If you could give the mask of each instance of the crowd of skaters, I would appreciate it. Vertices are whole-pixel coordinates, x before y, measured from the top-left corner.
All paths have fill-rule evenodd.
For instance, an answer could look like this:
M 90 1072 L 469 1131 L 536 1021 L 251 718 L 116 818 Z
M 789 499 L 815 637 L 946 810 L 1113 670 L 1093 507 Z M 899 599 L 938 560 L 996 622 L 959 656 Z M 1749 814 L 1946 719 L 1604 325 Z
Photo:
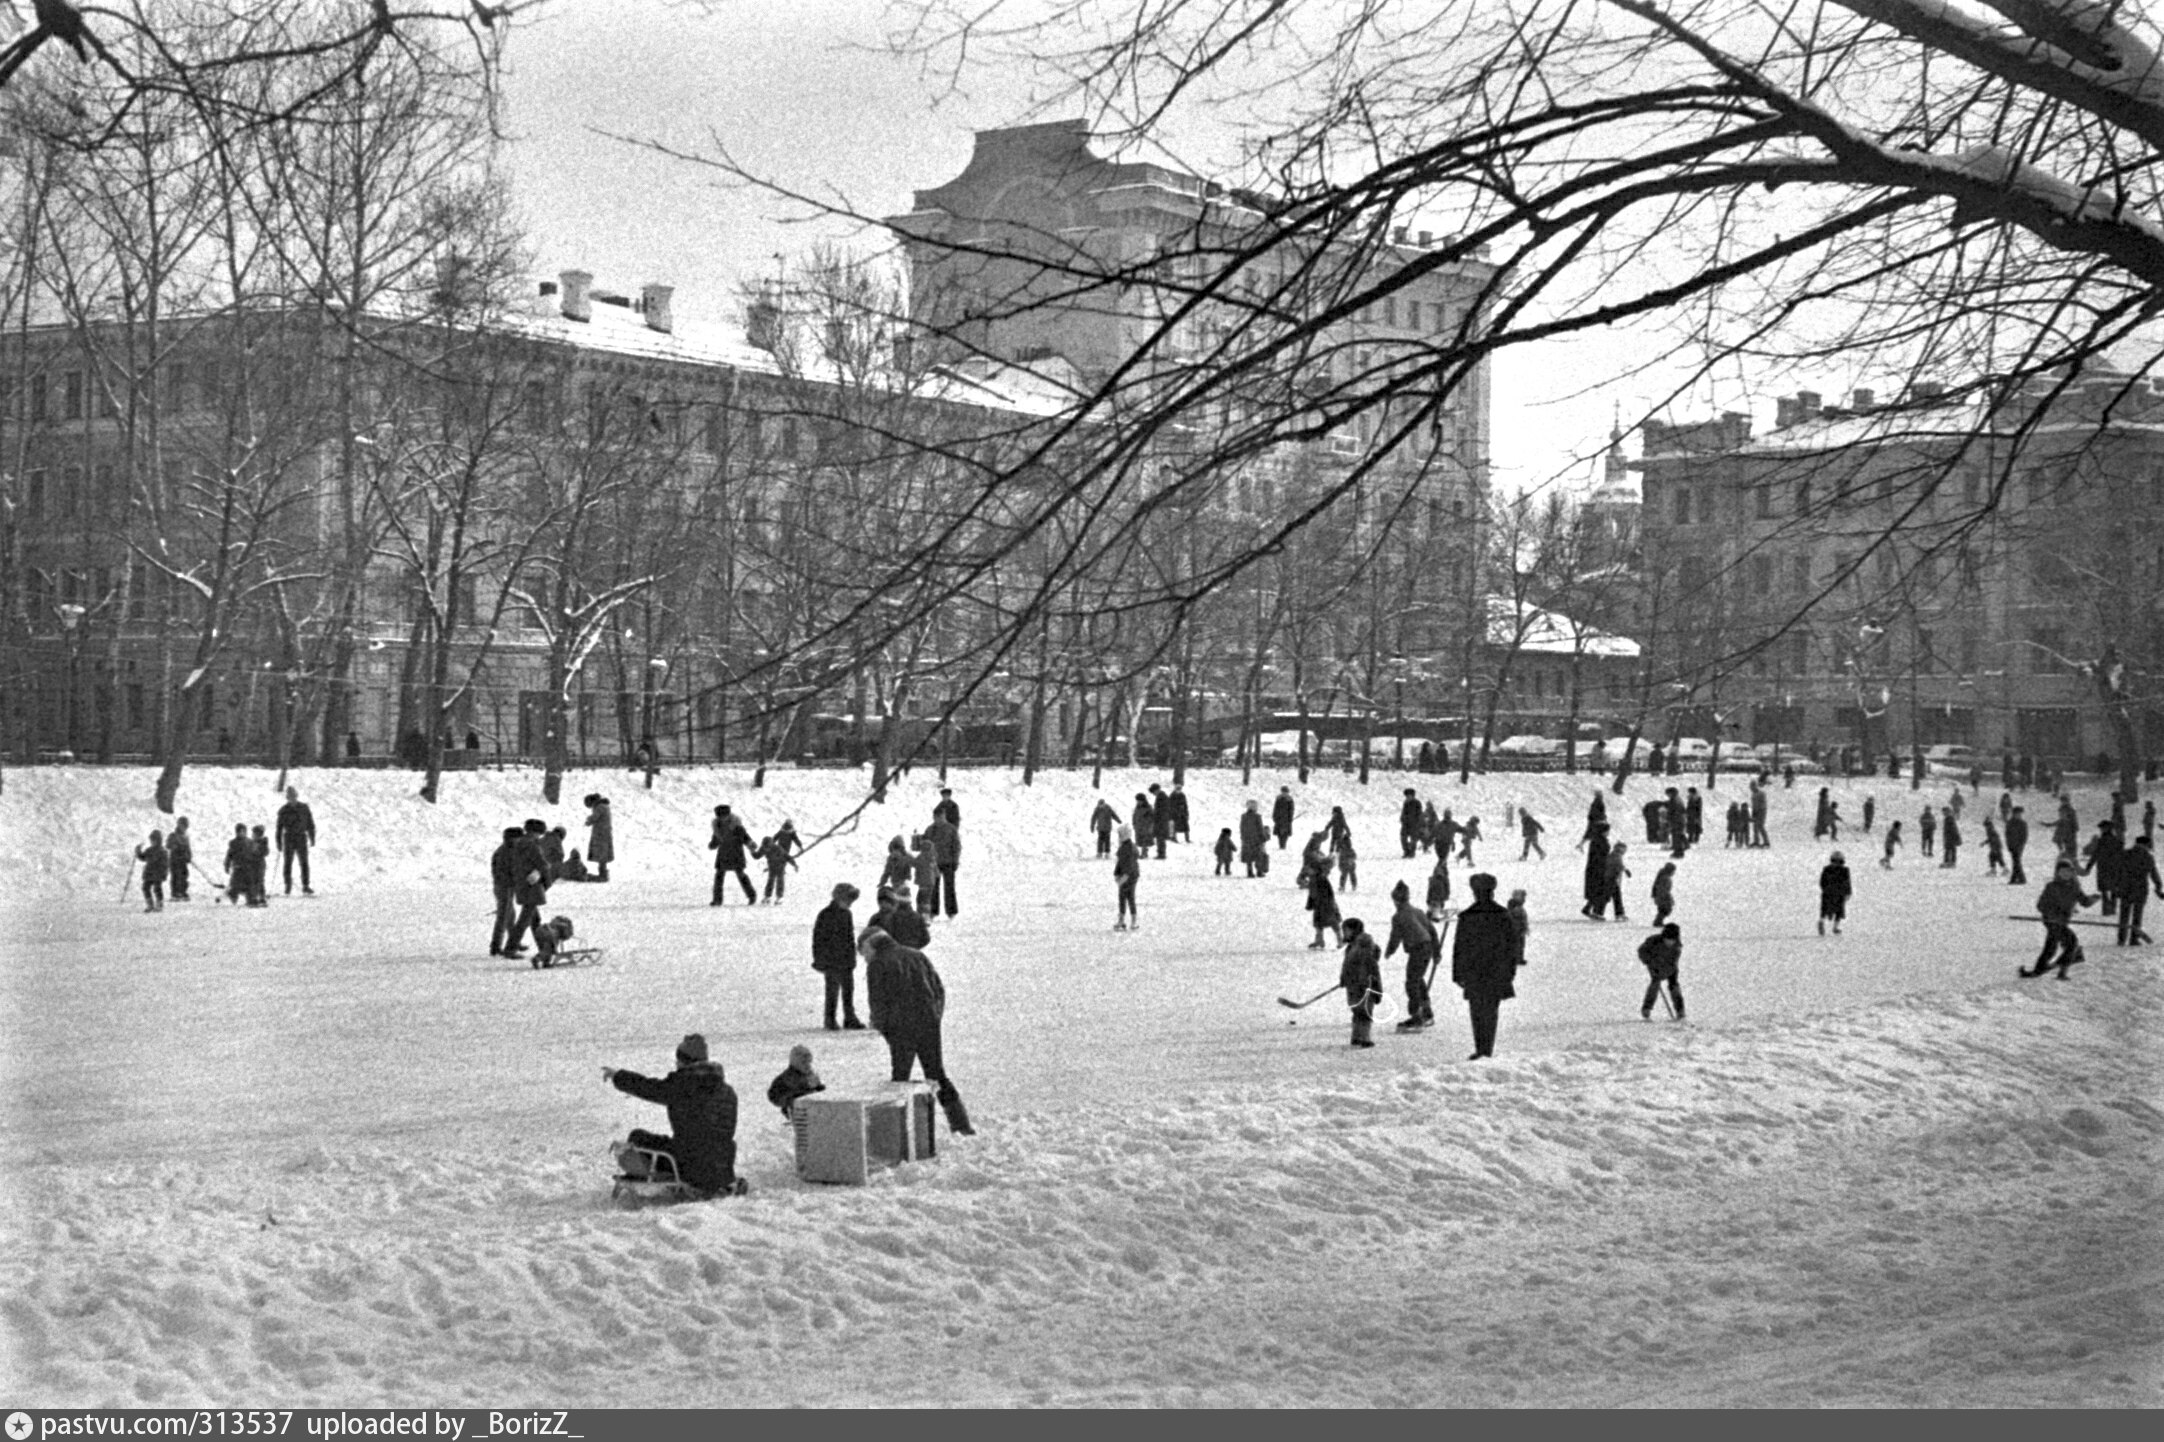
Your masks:
M 274 845 L 283 859 L 284 893 L 292 894 L 296 864 L 304 895 L 314 895 L 309 855 L 317 837 L 312 809 L 299 798 L 298 787 L 288 786 L 269 835 L 263 824 L 236 823 L 223 857 L 223 884 L 214 881 L 194 860 L 194 841 L 188 816 L 178 817 L 170 834 L 153 828 L 144 844 L 135 849 L 132 867 L 140 866 L 140 889 L 146 912 L 163 911 L 166 899 L 184 903 L 192 900 L 191 879 L 200 873 L 218 896 L 239 906 L 257 909 L 268 905 L 269 858 Z

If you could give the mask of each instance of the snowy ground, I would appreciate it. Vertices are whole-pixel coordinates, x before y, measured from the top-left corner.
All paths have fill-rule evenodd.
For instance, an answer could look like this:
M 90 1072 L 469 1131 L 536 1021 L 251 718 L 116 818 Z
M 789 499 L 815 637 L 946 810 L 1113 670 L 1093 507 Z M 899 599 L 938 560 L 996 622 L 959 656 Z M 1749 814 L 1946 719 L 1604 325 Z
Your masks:
M 884 1081 L 877 1038 L 820 1032 L 809 920 L 837 879 L 871 888 L 887 837 L 925 822 L 938 783 L 920 771 L 852 830 L 809 851 L 781 908 L 707 907 L 706 816 L 727 799 L 762 833 L 788 814 L 810 838 L 854 805 L 854 773 L 666 772 L 649 793 L 622 772 L 571 777 L 566 797 L 605 788 L 615 801 L 618 881 L 560 888 L 552 905 L 609 952 L 603 966 L 543 973 L 487 956 L 487 855 L 502 827 L 535 814 L 580 830 L 583 807 L 542 808 L 532 773 L 454 774 L 432 808 L 404 772 L 296 772 L 318 820 L 317 897 L 248 913 L 200 899 L 153 916 L 120 897 L 129 846 L 156 824 L 146 772 L 54 769 L 9 772 L 0 801 L 0 908 L 1 1393 L 11 1405 L 1420 1405 L 2164 1405 L 2164 1066 L 2157 950 L 2118 952 L 2099 931 L 2072 982 L 2015 980 L 2039 940 L 2028 888 L 1985 880 L 1980 846 L 1952 873 L 1906 853 L 1890 875 L 1858 838 L 1850 935 L 1818 938 L 1809 785 L 1775 795 L 1772 851 L 1722 851 L 1715 791 L 1712 839 L 1678 873 L 1689 1027 L 1637 1019 L 1651 854 L 1633 862 L 1631 926 L 1579 920 L 1579 835 L 1589 783 L 1564 777 L 1411 778 L 1439 803 L 1483 816 L 1482 866 L 1531 893 L 1535 940 L 1493 1062 L 1471 1065 L 1463 1009 L 1439 986 L 1440 1027 L 1353 1053 L 1335 999 L 1294 1016 L 1273 1001 L 1335 980 L 1336 953 L 1313 953 L 1288 864 L 1263 881 L 1213 879 L 1207 842 L 1288 776 L 1205 772 L 1191 781 L 1196 842 L 1144 867 L 1140 933 L 1113 934 L 1110 867 L 1086 856 L 1087 775 L 953 772 L 963 819 L 962 919 L 938 925 L 930 950 L 949 987 L 948 1056 L 981 1131 L 857 1190 L 800 1184 L 764 1086 L 800 1040 L 838 1094 Z M 683 1031 L 704 1030 L 740 1092 L 747 1199 L 630 1214 L 609 1204 L 607 1140 L 661 1115 L 602 1085 L 601 1063 L 659 1072 Z M 1365 859 L 1345 912 L 1385 924 L 1390 882 L 1427 872 L 1396 854 L 1397 777 L 1297 785 L 1301 835 L 1345 804 Z M 277 801 L 268 772 L 194 771 L 182 797 L 211 862 L 235 821 L 269 822 Z M 1548 821 L 1550 860 L 1521 865 L 1499 836 L 1506 799 Z M 1150 776 L 1108 772 L 1106 793 L 1123 813 Z M 1879 781 L 1880 825 L 1921 798 Z M 1835 787 L 1852 819 L 1866 788 Z

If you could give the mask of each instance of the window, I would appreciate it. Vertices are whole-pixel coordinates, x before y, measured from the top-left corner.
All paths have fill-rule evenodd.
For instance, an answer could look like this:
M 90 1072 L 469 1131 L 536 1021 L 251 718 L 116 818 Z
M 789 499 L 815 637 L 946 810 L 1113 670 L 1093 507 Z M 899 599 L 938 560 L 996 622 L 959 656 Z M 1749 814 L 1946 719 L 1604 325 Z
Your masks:
M 84 377 L 82 371 L 67 371 L 62 376 L 62 420 L 77 420 L 83 418 L 84 388 Z
M 46 504 L 47 472 L 43 470 L 34 470 L 28 473 L 26 485 L 25 506 L 29 519 L 36 521 L 44 519 Z
M 145 685 L 139 682 L 125 683 L 126 728 L 132 731 L 143 731 L 147 724 L 147 710 Z
M 1812 498 L 1812 483 L 1807 479 L 1798 483 L 1795 489 L 1795 513 L 1800 516 L 1808 514 L 1811 506 Z
M 91 509 L 93 516 L 100 521 L 117 520 L 126 510 L 116 490 L 114 466 L 108 464 L 101 464 L 94 467 Z
M 1794 589 L 1800 593 L 1807 593 L 1811 590 L 1813 582 L 1811 557 L 1807 554 L 1797 554 L 1793 559 L 1793 579 Z
M 1773 557 L 1765 554 L 1756 554 L 1751 556 L 1749 569 L 1751 589 L 1754 595 L 1763 596 L 1770 595 L 1773 588 Z
M 1672 507 L 1673 523 L 1679 526 L 1691 524 L 1691 493 L 1687 487 L 1678 486 L 1673 493 Z
M 1759 519 L 1771 519 L 1774 515 L 1774 503 L 1773 490 L 1770 485 L 1754 486 L 1756 510 L 1756 514 Z
M 84 469 L 78 465 L 65 468 L 58 508 L 61 516 L 70 520 L 76 519 L 88 510 L 84 500 Z
M 28 419 L 32 422 L 40 422 L 48 419 L 48 387 L 47 378 L 41 374 L 30 377 L 29 402 L 29 414 Z

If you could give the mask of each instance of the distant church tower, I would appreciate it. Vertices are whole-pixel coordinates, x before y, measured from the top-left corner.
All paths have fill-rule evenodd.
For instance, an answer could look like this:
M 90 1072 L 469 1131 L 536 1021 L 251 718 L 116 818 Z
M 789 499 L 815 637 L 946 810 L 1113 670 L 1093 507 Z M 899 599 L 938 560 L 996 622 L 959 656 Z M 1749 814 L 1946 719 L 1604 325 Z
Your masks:
M 1589 533 L 1590 549 L 1605 562 L 1635 565 L 1639 548 L 1641 497 L 1638 485 L 1632 480 L 1623 451 L 1619 413 L 1611 429 L 1610 444 L 1602 458 L 1600 479 L 1590 497 L 1581 505 L 1581 514 Z

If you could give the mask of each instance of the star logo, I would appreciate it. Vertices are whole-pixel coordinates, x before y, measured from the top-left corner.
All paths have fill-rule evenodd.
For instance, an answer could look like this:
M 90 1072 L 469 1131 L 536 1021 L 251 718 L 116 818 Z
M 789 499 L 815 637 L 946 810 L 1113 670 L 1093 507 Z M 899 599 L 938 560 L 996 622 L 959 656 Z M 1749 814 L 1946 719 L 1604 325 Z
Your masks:
M 16 1411 L 9 1414 L 5 1424 L 6 1436 L 13 1442 L 23 1442 L 32 1435 L 33 1423 L 29 1414 L 21 1411 Z

